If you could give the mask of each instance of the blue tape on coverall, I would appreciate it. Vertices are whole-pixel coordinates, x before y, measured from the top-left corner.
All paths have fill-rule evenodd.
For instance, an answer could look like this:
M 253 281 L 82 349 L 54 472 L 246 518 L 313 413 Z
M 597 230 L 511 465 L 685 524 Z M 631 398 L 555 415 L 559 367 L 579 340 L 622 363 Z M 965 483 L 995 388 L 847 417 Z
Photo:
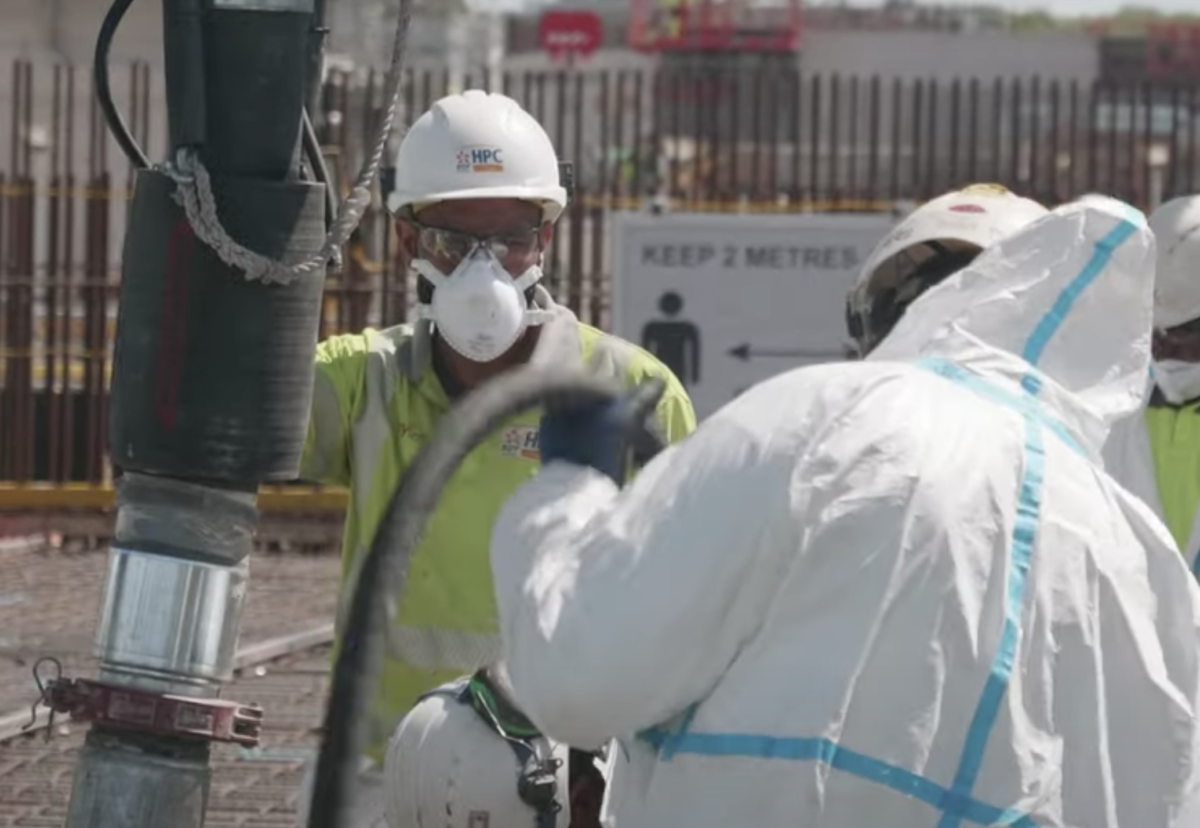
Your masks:
M 658 727 L 641 734 L 657 751 L 670 741 L 670 753 L 818 762 L 897 791 L 942 811 L 938 828 L 955 828 L 964 820 L 978 825 L 1039 828 L 1033 818 L 1014 809 L 1003 809 L 972 798 L 971 792 L 981 767 L 988 740 L 1011 676 L 1019 634 L 1026 582 L 1035 546 L 1041 504 L 1045 452 L 1041 430 L 1045 428 L 1078 452 L 1080 447 L 1065 427 L 1042 409 L 1034 398 L 1041 386 L 1040 376 L 1031 371 L 1020 384 L 1029 397 L 1023 400 L 945 360 L 924 360 L 924 367 L 1022 413 L 1027 428 L 1017 510 L 1006 575 L 1005 617 L 1000 642 L 966 739 L 953 785 L 948 789 L 918 774 L 843 747 L 828 739 L 771 737 L 762 735 L 689 733 L 682 727 L 672 734 Z M 1034 368 L 1081 293 L 1104 271 L 1115 249 L 1132 235 L 1137 226 L 1125 220 L 1096 244 L 1093 256 L 1077 277 L 1064 289 L 1027 340 L 1022 355 Z
M 1038 421 L 1026 413 L 1026 437 L 1017 513 L 1007 566 L 1005 619 L 998 647 L 967 735 L 951 791 L 954 796 L 969 796 L 979 775 L 990 736 L 1011 676 L 1016 645 L 1019 639 L 1027 575 L 1035 545 L 1044 476 L 1044 450 Z M 1032 368 L 1036 368 L 1049 343 L 1062 326 L 1079 296 L 1104 272 L 1117 248 L 1131 237 L 1137 228 L 1133 221 L 1123 220 L 1095 244 L 1091 257 L 1079 274 L 1064 288 L 1029 336 L 1021 355 Z M 964 816 L 949 809 L 944 811 L 936 828 L 958 828 Z M 1022 388 L 1033 397 L 1041 388 L 1040 376 L 1031 371 L 1022 380 Z

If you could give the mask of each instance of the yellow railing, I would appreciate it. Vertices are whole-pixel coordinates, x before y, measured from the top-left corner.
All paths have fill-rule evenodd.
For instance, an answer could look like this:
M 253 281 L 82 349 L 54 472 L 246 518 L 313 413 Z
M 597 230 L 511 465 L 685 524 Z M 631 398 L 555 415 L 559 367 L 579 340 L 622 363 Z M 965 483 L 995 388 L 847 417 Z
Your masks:
M 114 506 L 114 489 L 108 485 L 33 483 L 28 484 L 0 482 L 0 512 L 93 511 L 108 511 Z M 339 488 L 320 488 L 304 486 L 271 486 L 260 489 L 258 504 L 260 510 L 267 513 L 300 514 L 343 513 L 348 502 L 347 491 Z

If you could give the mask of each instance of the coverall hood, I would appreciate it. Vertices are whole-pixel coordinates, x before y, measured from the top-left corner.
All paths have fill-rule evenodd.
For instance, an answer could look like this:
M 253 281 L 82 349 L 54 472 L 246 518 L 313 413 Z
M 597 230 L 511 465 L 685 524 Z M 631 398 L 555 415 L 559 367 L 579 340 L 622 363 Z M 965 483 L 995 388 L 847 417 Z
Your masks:
M 1041 387 L 1040 395 L 1071 414 L 1095 451 L 1114 423 L 1137 412 L 1144 397 L 1149 370 L 1153 306 L 1155 241 L 1144 215 L 1132 207 L 1111 199 L 1092 198 L 1064 205 L 989 248 L 970 265 L 923 294 L 868 359 L 898 361 L 937 356 L 968 364 L 986 364 L 1024 385 L 1032 381 Z

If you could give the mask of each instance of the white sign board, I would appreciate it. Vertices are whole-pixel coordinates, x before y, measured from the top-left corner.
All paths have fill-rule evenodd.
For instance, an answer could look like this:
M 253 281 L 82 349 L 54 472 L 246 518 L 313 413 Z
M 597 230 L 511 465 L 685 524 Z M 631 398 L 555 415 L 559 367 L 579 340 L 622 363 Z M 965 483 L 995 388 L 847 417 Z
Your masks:
M 700 418 L 709 415 L 755 383 L 797 366 L 846 358 L 845 298 L 864 260 L 894 224 L 890 214 L 866 215 L 812 214 L 773 215 L 660 214 L 624 213 L 616 215 L 613 255 L 613 331 L 652 352 L 675 372 L 688 390 Z

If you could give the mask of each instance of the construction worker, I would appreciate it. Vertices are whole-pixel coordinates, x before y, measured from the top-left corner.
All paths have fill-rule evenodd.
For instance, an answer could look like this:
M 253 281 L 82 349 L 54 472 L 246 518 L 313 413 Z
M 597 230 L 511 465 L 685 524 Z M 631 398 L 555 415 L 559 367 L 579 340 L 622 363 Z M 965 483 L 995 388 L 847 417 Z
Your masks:
M 470 814 L 486 811 L 501 825 L 535 825 L 551 806 L 564 825 L 581 826 L 596 822 L 596 793 L 603 788 L 592 775 L 578 771 L 587 767 L 577 752 L 570 764 L 574 777 L 556 782 L 556 798 L 540 805 L 521 797 L 522 783 L 538 765 L 533 756 L 555 756 L 554 744 L 545 740 L 539 753 L 537 741 L 546 739 L 505 700 L 505 692 L 483 671 L 433 690 L 412 709 L 394 734 L 385 763 L 389 828 L 417 828 L 451 811 L 448 828 L 470 828 Z M 873 343 L 882 338 L 915 295 L 974 258 L 984 246 L 1047 214 L 1047 209 L 994 185 L 975 185 L 905 213 L 910 218 L 881 243 L 864 270 L 863 286 L 854 295 L 867 301 L 856 306 Z M 884 307 L 883 302 L 895 299 L 894 285 L 905 284 L 903 304 Z M 448 791 L 454 791 L 454 807 L 447 808 Z
M 1168 201 L 1151 214 L 1149 224 L 1157 239 L 1152 379 L 1147 382 L 1146 404 L 1141 415 L 1127 420 L 1117 426 L 1105 449 L 1107 470 L 1129 490 L 1140 497 L 1163 519 L 1194 574 L 1200 575 L 1200 263 L 1200 196 L 1187 196 Z
M 330 338 L 318 347 L 315 388 L 301 477 L 351 489 L 343 552 L 343 585 L 351 583 L 401 475 L 457 398 L 503 371 L 523 363 L 592 366 L 631 386 L 651 377 L 663 378 L 668 389 L 657 410 L 658 427 L 668 441 L 679 440 L 695 428 L 695 414 L 683 387 L 667 368 L 642 349 L 582 323 L 541 285 L 543 256 L 567 201 L 556 153 L 545 130 L 510 97 L 473 90 L 438 99 L 410 128 L 397 152 L 395 188 L 387 198 L 398 235 L 401 263 L 418 274 L 416 323 Z M 471 455 L 442 498 L 411 563 L 407 587 L 387 636 L 387 654 L 371 710 L 371 738 L 362 776 L 355 827 L 383 825 L 381 764 L 391 732 L 422 693 L 495 661 L 500 653 L 486 547 L 493 516 L 506 497 L 537 470 L 538 413 L 514 419 Z M 308 791 L 301 795 L 303 821 Z
M 1059 208 L 984 249 L 968 266 L 923 293 L 863 361 L 799 368 L 753 387 L 707 419 L 689 439 L 664 451 L 623 488 L 619 459 L 624 435 L 648 413 L 642 397 L 548 415 L 542 421 L 540 473 L 516 491 L 495 519 L 491 558 L 511 697 L 543 734 L 574 745 L 619 738 L 603 819 L 607 825 L 765 828 L 971 825 L 1190 828 L 1200 823 L 1200 595 L 1160 521 L 1102 470 L 1099 459 L 1109 424 L 1135 410 L 1149 365 L 1154 241 L 1142 214 L 1125 205 L 1092 202 Z

